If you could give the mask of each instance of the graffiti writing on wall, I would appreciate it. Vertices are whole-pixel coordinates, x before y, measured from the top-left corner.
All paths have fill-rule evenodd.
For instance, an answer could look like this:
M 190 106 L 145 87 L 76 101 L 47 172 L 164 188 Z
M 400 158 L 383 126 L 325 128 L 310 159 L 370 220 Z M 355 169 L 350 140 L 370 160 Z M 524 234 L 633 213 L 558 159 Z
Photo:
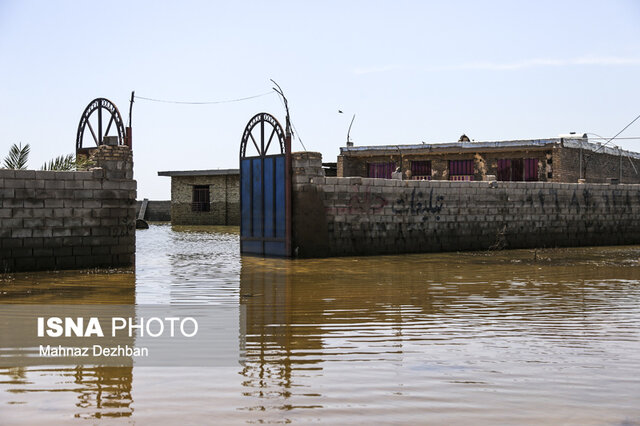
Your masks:
M 373 213 L 373 214 L 381 212 L 388 203 L 388 202 L 382 195 L 371 193 L 367 186 L 365 191 L 354 194 L 350 199 L 348 205 L 349 213 L 353 214 L 364 213 Z
M 327 209 L 327 214 L 376 214 L 383 211 L 384 207 L 388 205 L 388 201 L 380 193 L 372 193 L 369 187 L 362 187 L 364 190 L 360 190 L 361 186 L 355 186 L 357 192 L 350 196 L 345 205 Z
M 421 191 L 414 188 L 410 195 L 405 193 L 393 202 L 391 207 L 393 213 L 405 215 L 416 215 L 439 214 L 443 208 L 444 200 L 444 196 L 440 195 L 434 196 L 433 188 L 430 189 L 428 197 Z M 439 215 L 435 218 L 439 221 Z

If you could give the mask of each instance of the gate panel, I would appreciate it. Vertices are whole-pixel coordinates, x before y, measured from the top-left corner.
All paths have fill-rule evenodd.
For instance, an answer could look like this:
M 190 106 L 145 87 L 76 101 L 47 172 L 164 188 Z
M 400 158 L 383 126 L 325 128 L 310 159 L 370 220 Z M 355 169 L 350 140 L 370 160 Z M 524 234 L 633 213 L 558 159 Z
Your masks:
M 284 156 L 280 156 L 275 159 L 276 164 L 275 177 L 276 184 L 275 187 L 275 206 L 276 210 L 275 235 L 278 238 L 285 238 L 286 232 L 286 201 L 285 197 L 286 179 L 285 180 L 286 162 Z
M 263 203 L 263 186 L 262 163 L 262 158 L 252 158 L 252 217 L 252 230 L 251 235 L 255 237 L 259 237 L 263 236 L 263 212 L 264 208 Z
M 290 238 L 287 223 L 290 218 L 287 186 L 290 185 L 288 169 L 290 162 L 286 160 L 290 153 L 290 139 L 285 137 L 276 119 L 265 113 L 261 113 L 251 119 L 244 132 L 241 146 L 240 161 L 241 185 L 241 230 L 240 243 L 241 253 L 246 253 L 271 256 L 290 256 Z M 267 155 L 268 147 L 280 145 L 280 154 Z M 255 147 L 258 155 L 250 157 L 245 156 L 247 147 Z M 255 127 L 257 135 L 251 133 Z M 272 129 L 264 128 L 271 125 Z
M 251 159 L 242 159 L 241 162 L 240 172 L 241 180 L 240 188 L 241 196 L 241 236 L 251 236 L 251 221 L 252 217 L 251 212 L 251 193 L 252 195 L 251 186 L 252 179 L 251 172 Z

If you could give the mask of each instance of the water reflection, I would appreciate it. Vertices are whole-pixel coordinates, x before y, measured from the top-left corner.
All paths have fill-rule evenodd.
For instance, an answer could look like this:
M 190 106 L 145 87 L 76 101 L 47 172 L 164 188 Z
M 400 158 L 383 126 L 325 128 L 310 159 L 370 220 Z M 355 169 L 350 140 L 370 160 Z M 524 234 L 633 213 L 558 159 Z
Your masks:
M 310 353 L 322 349 L 321 330 L 314 315 L 321 315 L 323 311 L 310 312 L 304 299 L 308 296 L 297 291 L 293 285 L 294 279 L 289 270 L 291 261 L 272 259 L 268 260 L 249 257 L 243 257 L 242 264 L 240 286 L 240 349 L 244 360 L 241 374 L 245 377 L 243 384 L 247 389 L 243 392 L 244 396 L 270 399 L 281 409 L 291 410 L 297 406 L 286 403 L 292 391 L 294 377 L 301 374 L 308 377 L 320 374 L 319 359 L 300 359 L 300 353 Z M 258 400 L 257 405 L 245 407 L 249 410 L 265 410 L 267 406 Z M 299 329 L 304 322 L 310 323 L 303 334 Z
M 451 415 L 450 406 L 455 403 L 458 417 L 473 421 L 479 414 L 498 415 L 516 422 L 519 417 L 544 420 L 549 415 L 534 408 L 541 405 L 554 406 L 559 420 L 573 411 L 585 410 L 579 402 L 598 398 L 600 410 L 628 405 L 640 388 L 638 381 L 624 382 L 638 364 L 638 325 L 640 296 L 638 262 L 640 251 L 637 247 L 555 250 L 347 258 L 292 261 L 243 257 L 240 277 L 241 349 L 247 361 L 242 370 L 245 401 L 243 405 L 259 422 L 284 421 L 321 415 L 325 421 L 348 407 L 366 407 L 370 421 L 383 412 L 386 419 L 401 423 L 419 422 L 425 407 Z M 515 401 L 522 405 L 519 413 L 509 414 Z M 355 420 L 344 415 L 333 418 L 337 422 Z M 452 421 L 452 417 L 435 415 L 433 420 Z M 615 366 L 607 361 L 616 358 Z
M 640 247 L 611 247 L 322 259 L 296 261 L 239 257 L 237 232 L 234 228 L 202 229 L 155 226 L 138 233 L 136 273 L 67 273 L 16 275 L 0 283 L 0 300 L 12 303 L 203 304 L 239 308 L 239 344 L 244 364 L 217 368 L 135 368 L 135 387 L 132 369 L 76 368 L 0 369 L 0 423 L 57 423 L 73 417 L 87 418 L 90 425 L 96 418 L 123 417 L 130 423 L 182 423 L 187 415 L 194 424 L 276 423 L 321 421 L 330 424 L 369 423 L 408 424 L 529 423 L 618 424 L 640 422 L 638 407 L 640 355 Z
M 0 385 L 6 392 L 0 393 L 0 405 L 28 405 L 32 408 L 47 407 L 38 419 L 59 421 L 71 414 L 77 418 L 95 419 L 132 416 L 133 410 L 132 384 L 133 380 L 133 367 L 76 366 L 72 367 L 44 367 L 0 368 Z M 73 271 L 4 275 L 0 284 L 1 291 L 0 304 L 55 305 L 90 305 L 94 304 L 127 305 L 131 307 L 131 315 L 135 315 L 135 276 L 131 270 L 120 270 L 106 271 L 93 270 L 80 272 Z M 2 419 L 9 423 L 23 423 L 26 419 L 18 411 L 2 409 Z

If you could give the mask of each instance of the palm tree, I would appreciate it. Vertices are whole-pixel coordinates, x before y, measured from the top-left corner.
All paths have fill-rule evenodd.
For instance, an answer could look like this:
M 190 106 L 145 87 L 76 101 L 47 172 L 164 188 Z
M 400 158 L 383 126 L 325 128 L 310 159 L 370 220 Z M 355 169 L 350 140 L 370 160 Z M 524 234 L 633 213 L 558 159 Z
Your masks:
M 30 152 L 30 145 L 26 144 L 23 148 L 21 142 L 20 145 L 13 144 L 10 149 L 8 156 L 4 160 L 3 167 L 9 169 L 18 169 L 22 170 L 27 168 L 28 157 Z
M 73 154 L 69 154 L 65 156 L 59 156 L 55 158 L 44 164 L 41 168 L 41 170 L 60 171 L 68 171 L 76 169 L 76 164 L 75 159 Z

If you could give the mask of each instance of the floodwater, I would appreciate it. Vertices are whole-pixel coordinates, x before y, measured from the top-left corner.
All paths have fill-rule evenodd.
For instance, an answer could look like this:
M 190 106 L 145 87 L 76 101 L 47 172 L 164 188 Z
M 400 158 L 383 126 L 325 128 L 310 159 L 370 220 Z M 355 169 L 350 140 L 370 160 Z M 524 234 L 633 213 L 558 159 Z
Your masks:
M 129 424 L 234 424 L 259 423 L 394 424 L 640 424 L 640 247 L 608 247 L 341 258 L 291 261 L 238 256 L 238 228 L 185 228 L 156 225 L 138 232 L 137 271 L 99 271 L 17 274 L 0 278 L 0 303 L 199 304 L 230 307 L 238 311 L 237 341 L 243 361 L 220 367 L 54 367 L 0 368 L 0 424 L 72 423 L 93 424 L 101 420 Z

